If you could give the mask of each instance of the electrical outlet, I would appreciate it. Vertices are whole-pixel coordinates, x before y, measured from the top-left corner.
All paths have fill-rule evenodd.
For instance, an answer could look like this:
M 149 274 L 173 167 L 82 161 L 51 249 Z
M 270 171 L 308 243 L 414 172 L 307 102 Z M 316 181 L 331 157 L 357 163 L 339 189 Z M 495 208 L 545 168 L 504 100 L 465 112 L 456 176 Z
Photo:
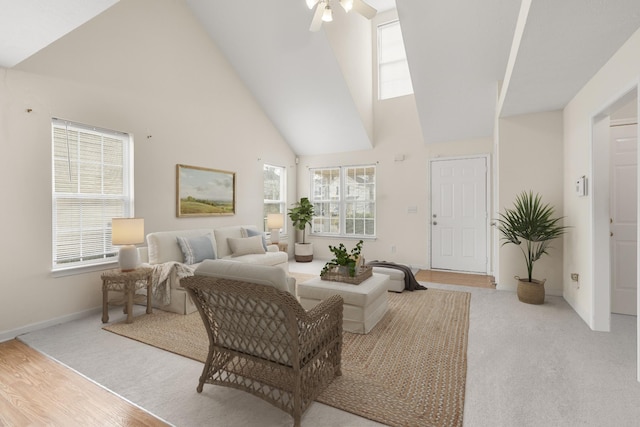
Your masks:
M 579 280 L 579 274 L 577 273 L 571 273 L 571 280 L 575 282 L 578 282 Z

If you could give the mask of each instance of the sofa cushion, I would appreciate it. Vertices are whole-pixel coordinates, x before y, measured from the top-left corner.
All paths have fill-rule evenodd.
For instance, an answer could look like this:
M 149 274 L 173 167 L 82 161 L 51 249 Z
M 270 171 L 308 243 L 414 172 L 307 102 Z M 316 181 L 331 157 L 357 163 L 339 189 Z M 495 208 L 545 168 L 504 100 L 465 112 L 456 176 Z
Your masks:
M 235 257 L 250 254 L 264 254 L 266 251 L 264 247 L 260 236 L 252 236 L 254 237 L 238 238 L 228 238 L 227 240 L 232 252 L 232 257 Z
M 237 280 L 263 285 L 272 286 L 283 291 L 286 291 L 295 296 L 295 278 L 288 276 L 286 272 L 282 269 L 277 267 L 245 263 L 218 259 L 220 260 L 204 260 L 195 270 L 195 275 L 207 276 Z
M 216 259 L 213 244 L 213 240 L 212 233 L 209 233 L 203 236 L 190 238 L 178 236 L 177 239 L 184 257 L 184 263 L 191 265 L 198 263 L 206 259 Z
M 213 231 L 210 229 L 187 229 L 189 230 L 166 231 L 149 233 L 146 238 L 148 247 L 148 259 L 150 264 L 157 264 L 174 261 L 175 262 L 183 262 L 184 259 L 182 251 L 177 241 L 178 236 L 187 238 L 198 237 L 209 234 L 211 236 L 214 249 L 216 246 L 215 237 L 209 233 Z M 217 256 L 220 257 L 222 256 L 216 251 Z M 225 240 L 225 246 L 227 245 Z
M 266 239 L 264 233 L 258 230 L 250 228 L 246 228 L 244 227 L 241 229 L 242 233 L 242 237 L 247 237 L 260 236 L 262 240 L 262 244 L 266 252 L 268 244 L 267 246 Z
M 249 254 L 235 257 L 231 256 L 224 259 L 245 263 L 273 266 L 284 264 L 288 262 L 288 253 L 278 251 L 274 252 L 269 251 L 262 254 Z
M 217 243 L 216 250 L 216 254 L 218 258 L 223 258 L 228 256 L 232 254 L 231 248 L 228 243 L 228 238 L 242 238 L 242 228 L 251 228 L 255 229 L 255 227 L 249 226 L 227 226 L 214 229 L 215 239 Z

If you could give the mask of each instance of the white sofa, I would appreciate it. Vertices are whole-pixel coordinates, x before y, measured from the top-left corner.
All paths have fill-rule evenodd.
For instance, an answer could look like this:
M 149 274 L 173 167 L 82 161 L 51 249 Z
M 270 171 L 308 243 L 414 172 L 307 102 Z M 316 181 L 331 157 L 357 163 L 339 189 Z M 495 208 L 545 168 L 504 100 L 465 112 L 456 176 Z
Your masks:
M 266 245 L 263 239 L 261 243 L 267 247 L 264 251 L 254 250 L 256 237 L 252 236 L 247 237 L 248 233 L 258 236 L 264 236 L 254 225 L 242 225 L 238 226 L 227 226 L 214 229 L 193 229 L 156 232 L 146 235 L 147 247 L 139 248 L 141 263 L 154 266 L 154 274 L 164 267 L 171 268 L 166 282 L 161 283 L 169 289 L 168 302 L 154 298 L 154 306 L 163 310 L 183 314 L 193 313 L 197 309 L 179 283 L 179 277 L 193 273 L 200 263 L 185 265 L 185 258 L 181 247 L 178 241 L 178 237 L 189 239 L 200 238 L 207 235 L 211 239 L 216 259 L 221 259 L 234 262 L 274 266 L 278 267 L 288 274 L 288 253 L 280 252 L 277 245 Z

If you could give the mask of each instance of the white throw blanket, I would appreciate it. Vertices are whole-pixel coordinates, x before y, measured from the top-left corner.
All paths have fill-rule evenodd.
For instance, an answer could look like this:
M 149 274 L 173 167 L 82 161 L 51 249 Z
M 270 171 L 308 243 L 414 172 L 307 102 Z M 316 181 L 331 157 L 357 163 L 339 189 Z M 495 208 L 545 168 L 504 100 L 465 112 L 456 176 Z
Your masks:
M 193 275 L 195 270 L 193 267 L 179 262 L 164 262 L 166 263 L 151 265 L 153 269 L 152 276 L 152 280 L 153 298 L 165 305 L 170 304 L 170 289 L 177 286 L 179 279 Z

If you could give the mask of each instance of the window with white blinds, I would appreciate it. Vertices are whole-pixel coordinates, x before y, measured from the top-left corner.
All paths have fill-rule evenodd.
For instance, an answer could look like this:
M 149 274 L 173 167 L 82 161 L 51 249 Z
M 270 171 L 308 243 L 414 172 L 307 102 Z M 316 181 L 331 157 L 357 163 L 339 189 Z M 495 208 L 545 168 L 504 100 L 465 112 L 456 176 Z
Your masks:
M 378 62 L 378 98 L 382 100 L 407 95 L 413 93 L 413 89 L 406 53 L 399 21 L 395 21 L 378 26 L 378 48 L 377 52 Z
M 53 270 L 116 261 L 118 248 L 111 245 L 111 218 L 132 217 L 132 142 L 128 134 L 101 129 L 57 119 L 52 119 L 52 184 L 53 208 L 52 212 L 53 246 Z

